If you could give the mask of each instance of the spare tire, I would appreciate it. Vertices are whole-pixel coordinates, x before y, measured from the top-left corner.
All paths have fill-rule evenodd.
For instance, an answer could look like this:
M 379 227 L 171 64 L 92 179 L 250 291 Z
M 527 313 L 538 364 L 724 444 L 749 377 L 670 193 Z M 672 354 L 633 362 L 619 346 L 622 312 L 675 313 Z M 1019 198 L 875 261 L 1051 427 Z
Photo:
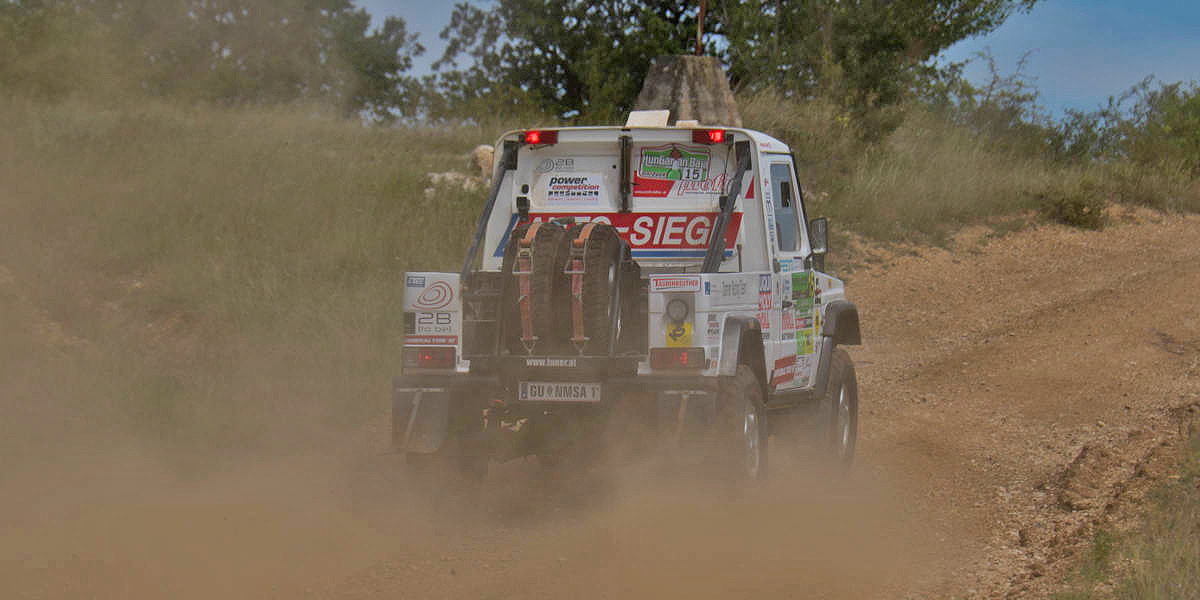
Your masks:
M 521 225 L 515 228 L 505 248 L 502 271 L 506 278 L 502 299 L 505 322 L 503 343 L 511 354 L 553 354 L 562 350 L 561 316 L 567 283 L 562 266 L 566 260 L 566 229 L 557 222 L 540 223 L 531 241 L 532 261 L 530 277 L 530 331 L 535 339 L 527 344 L 522 341 L 525 326 L 522 320 L 520 280 L 521 276 L 514 274 L 521 242 L 526 238 L 533 224 Z
M 568 234 L 570 249 L 583 249 L 584 273 L 582 283 L 582 322 L 584 335 L 588 340 L 581 345 L 583 353 L 595 355 L 608 353 L 610 343 L 612 319 L 621 312 L 617 306 L 611 305 L 613 287 L 623 283 L 620 273 L 621 263 L 632 264 L 628 248 L 611 225 L 600 223 L 574 226 Z M 569 340 L 575 336 L 574 318 L 574 300 L 568 291 L 567 336 Z M 622 296 L 627 304 L 633 291 L 622 289 Z M 571 281 L 568 275 L 567 289 L 571 290 Z M 567 256 L 568 264 L 572 259 L 572 253 Z

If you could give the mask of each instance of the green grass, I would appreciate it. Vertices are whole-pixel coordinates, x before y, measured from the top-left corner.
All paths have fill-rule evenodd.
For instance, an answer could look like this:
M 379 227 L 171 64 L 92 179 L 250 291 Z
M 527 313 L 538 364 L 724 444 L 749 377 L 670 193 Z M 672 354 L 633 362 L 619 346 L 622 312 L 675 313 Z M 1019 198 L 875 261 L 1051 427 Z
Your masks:
M 738 99 L 746 126 L 765 131 L 787 142 L 794 149 L 811 213 L 830 217 L 833 230 L 847 229 L 882 242 L 940 243 L 959 228 L 1033 211 L 1047 220 L 1090 229 L 1101 229 L 1107 222 L 1107 207 L 1115 202 L 1172 211 L 1200 212 L 1200 184 L 1183 169 L 1148 169 L 1123 161 L 1070 164 L 1058 162 L 1023 132 L 980 133 L 954 123 L 920 105 L 892 107 L 870 117 L 853 117 L 825 100 L 793 101 L 768 92 Z
M 0 264 L 10 269 L 25 306 L 44 311 L 46 319 L 87 343 L 82 348 L 49 348 L 61 365 L 39 381 L 12 368 L 0 383 L 22 378 L 47 400 L 96 423 L 114 423 L 154 439 L 202 446 L 246 443 L 293 429 L 321 430 L 363 420 L 386 402 L 389 379 L 398 365 L 400 273 L 410 268 L 455 269 L 464 250 L 485 193 L 444 189 L 425 199 L 425 172 L 461 168 L 464 154 L 477 143 L 493 139 L 502 127 L 464 127 L 447 130 L 367 128 L 308 107 L 271 110 L 187 108 L 149 102 L 122 109 L 103 109 L 78 101 L 49 106 L 9 99 L 0 105 L 0 181 Z M 24 321 L 14 325 L 24 336 L 5 336 L 13 354 L 48 346 Z M 53 383 L 54 378 L 79 380 L 71 390 Z
M 1071 579 L 1069 590 L 1055 595 L 1056 600 L 1086 600 L 1112 597 L 1121 600 L 1168 600 L 1200 598 L 1200 435 L 1194 435 L 1186 446 L 1180 460 L 1177 473 L 1151 491 L 1144 522 L 1139 529 L 1120 539 L 1105 530 L 1097 530 L 1088 550 L 1080 560 Z M 1099 586 L 1105 583 L 1116 583 L 1112 593 L 1100 593 Z M 1118 571 L 1113 566 L 1122 558 L 1128 566 Z
M 1151 508 L 1144 527 L 1139 536 L 1129 545 L 1128 554 L 1133 560 L 1131 572 L 1124 578 L 1116 596 L 1122 599 L 1162 600 L 1200 597 L 1200 434 L 1192 438 L 1176 479 L 1170 480 L 1151 496 Z

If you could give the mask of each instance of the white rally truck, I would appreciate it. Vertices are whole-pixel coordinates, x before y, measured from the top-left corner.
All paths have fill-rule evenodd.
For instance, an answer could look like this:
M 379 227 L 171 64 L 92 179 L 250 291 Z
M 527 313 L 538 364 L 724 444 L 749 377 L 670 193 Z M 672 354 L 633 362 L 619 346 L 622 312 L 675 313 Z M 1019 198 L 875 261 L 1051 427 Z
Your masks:
M 707 459 L 741 481 L 765 476 L 770 437 L 808 435 L 827 459 L 847 466 L 853 457 L 857 433 L 857 386 L 853 364 L 843 346 L 860 344 L 859 318 L 839 279 L 823 271 L 828 233 L 825 218 L 809 220 L 791 152 L 784 143 L 763 133 L 740 128 L 666 124 L 666 116 L 635 113 L 625 127 L 569 127 L 509 132 L 498 141 L 493 185 L 461 272 L 405 273 L 403 373 L 393 381 L 393 444 L 415 468 L 450 471 L 477 481 L 486 475 L 489 462 L 532 456 L 547 466 L 602 455 L 614 438 L 625 442 L 633 430 L 678 441 L 693 434 L 709 441 Z M 809 428 L 785 427 L 798 414 Z

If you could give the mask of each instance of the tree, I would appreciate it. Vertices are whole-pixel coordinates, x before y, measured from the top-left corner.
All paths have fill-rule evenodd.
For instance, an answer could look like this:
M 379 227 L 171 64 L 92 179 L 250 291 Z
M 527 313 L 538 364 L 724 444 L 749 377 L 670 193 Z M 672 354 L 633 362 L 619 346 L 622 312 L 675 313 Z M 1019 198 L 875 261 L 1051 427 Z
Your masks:
M 464 3 L 456 5 L 450 25 L 440 34 L 449 44 L 435 68 L 455 67 L 464 55 L 473 61 L 463 68 L 442 73 L 435 81 L 447 95 L 443 109 L 452 113 L 455 108 L 489 102 L 492 108 L 519 111 L 523 103 L 531 103 L 539 109 L 564 118 L 577 117 L 586 121 L 606 121 L 617 119 L 631 109 L 651 63 L 657 55 L 685 53 L 694 47 L 699 9 L 695 2 L 664 0 L 612 0 L 604 3 L 585 0 L 501 0 L 489 11 Z M 706 19 L 712 27 L 720 28 L 716 19 Z
M 1031 9 L 1038 0 L 809 0 L 800 2 L 719 0 L 715 10 L 725 26 L 730 77 L 739 88 L 756 89 L 772 87 L 791 94 L 808 95 L 827 94 L 849 106 L 858 108 L 894 104 L 907 95 L 920 77 L 932 75 L 929 60 L 960 40 L 987 33 L 999 27 L 1014 11 Z
M 751 90 L 773 88 L 789 96 L 827 95 L 847 106 L 865 108 L 896 103 L 912 92 L 918 80 L 933 74 L 928 61 L 959 40 L 993 31 L 1015 11 L 1032 9 L 1037 0 L 709 0 L 704 42 L 708 52 L 722 59 L 736 88 Z M 606 2 L 538 0 L 500 0 L 488 11 L 468 4 L 457 4 L 451 24 L 441 34 L 450 44 L 437 66 L 456 65 L 460 55 L 474 59 L 467 67 L 442 74 L 435 83 L 448 92 L 451 105 L 478 102 L 498 93 L 518 103 L 528 101 L 549 112 L 565 117 L 580 115 L 587 120 L 613 119 L 631 108 L 653 57 L 687 52 L 694 46 L 699 0 L 613 0 Z
M 276 0 L 268 3 L 249 0 L 9 0 L 0 5 L 0 49 L 15 46 L 16 63 L 24 56 L 63 56 L 57 48 L 75 45 L 79 30 L 88 32 L 87 45 L 94 51 L 102 49 L 103 66 L 81 54 L 64 61 L 80 75 L 102 71 L 109 80 L 121 80 L 122 86 L 164 97 L 235 104 L 266 104 L 307 100 L 330 102 L 349 115 L 365 111 L 383 119 L 413 112 L 412 80 L 404 74 L 423 49 L 399 17 L 387 18 L 382 28 L 369 32 L 370 16 L 347 0 Z M 55 76 L 58 85 L 41 85 L 55 95 L 68 94 L 77 78 L 65 72 Z M 93 95 L 97 90 L 90 86 L 79 91 Z

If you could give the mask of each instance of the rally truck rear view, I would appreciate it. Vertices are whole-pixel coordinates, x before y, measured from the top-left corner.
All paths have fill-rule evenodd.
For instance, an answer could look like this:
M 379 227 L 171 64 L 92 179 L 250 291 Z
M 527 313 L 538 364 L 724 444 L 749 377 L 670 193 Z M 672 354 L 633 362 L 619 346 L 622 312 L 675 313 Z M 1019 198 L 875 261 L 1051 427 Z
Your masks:
M 679 441 L 694 435 L 710 441 L 707 462 L 738 480 L 758 479 L 766 474 L 769 438 L 801 434 L 782 425 L 794 414 L 806 414 L 827 459 L 848 466 L 854 453 L 857 430 L 857 389 L 853 364 L 843 346 L 860 344 L 859 317 L 840 280 L 823 272 L 827 236 L 825 219 L 808 220 L 792 154 L 785 144 L 763 133 L 739 128 L 666 125 L 666 116 L 635 113 L 629 123 L 660 120 L 650 126 L 577 127 L 509 132 L 498 141 L 493 186 L 460 273 L 410 272 L 405 274 L 403 371 L 393 384 L 393 444 L 415 468 L 451 472 L 477 481 L 486 475 L 489 462 L 531 456 L 548 466 L 604 455 L 608 438 L 639 434 Z

